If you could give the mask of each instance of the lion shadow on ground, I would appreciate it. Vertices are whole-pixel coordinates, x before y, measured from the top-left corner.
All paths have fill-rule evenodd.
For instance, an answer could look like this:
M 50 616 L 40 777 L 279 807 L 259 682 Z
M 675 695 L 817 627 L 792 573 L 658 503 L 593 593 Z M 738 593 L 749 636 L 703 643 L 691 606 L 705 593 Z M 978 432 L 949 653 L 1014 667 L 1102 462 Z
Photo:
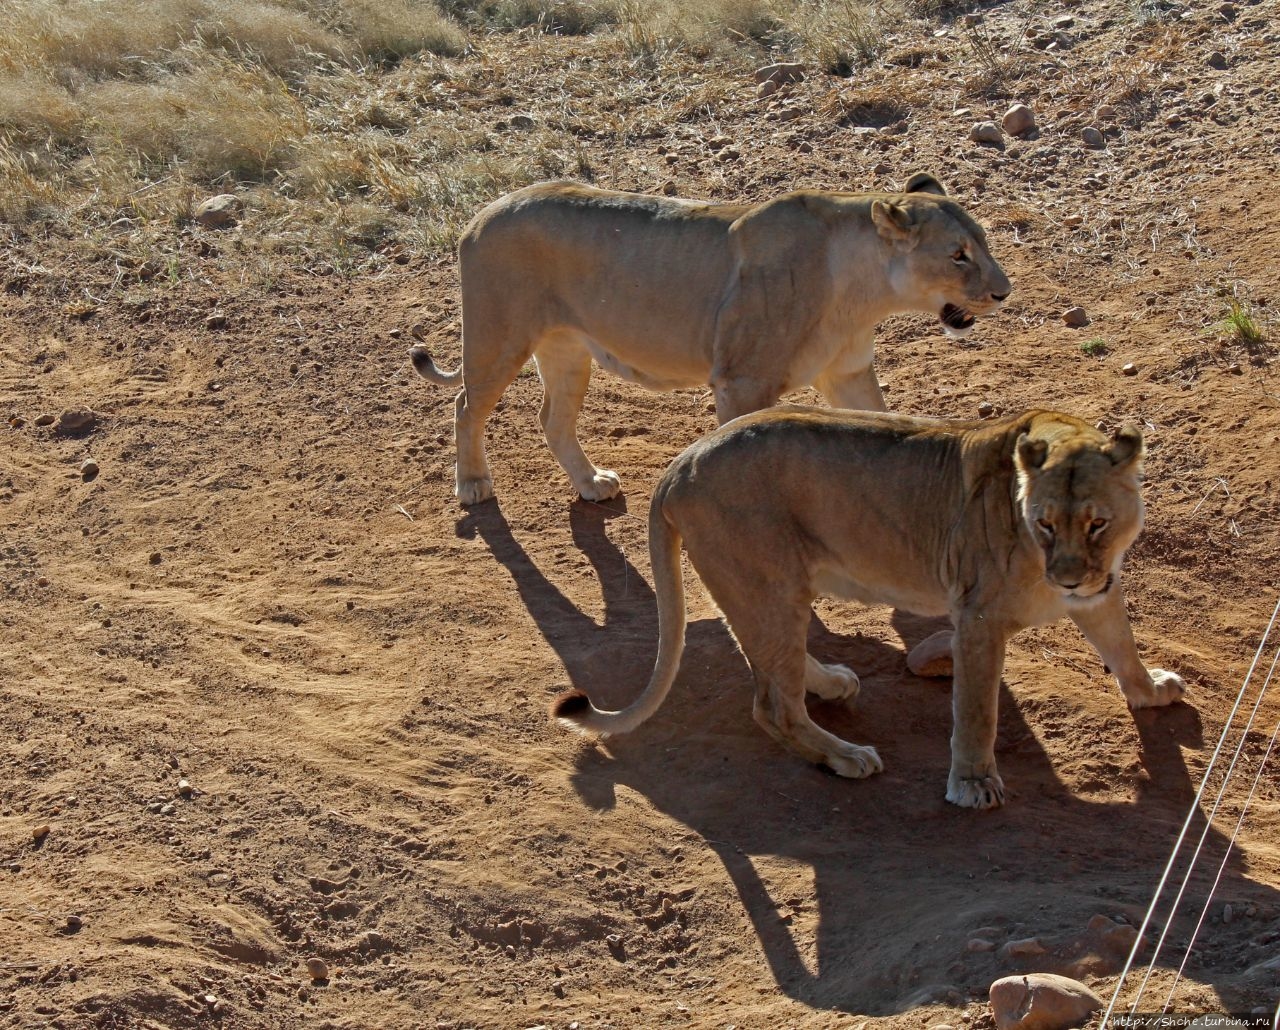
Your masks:
M 647 581 L 605 532 L 609 520 L 629 516 L 622 496 L 606 504 L 578 501 L 569 506 L 569 520 L 573 545 L 587 560 L 602 591 L 603 617 L 599 620 L 583 612 L 538 566 L 516 538 L 497 500 L 471 507 L 456 525 L 456 535 L 465 538 L 481 537 L 497 561 L 507 570 L 523 603 L 543 636 L 557 653 L 573 687 L 598 693 L 605 686 L 604 700 L 610 701 L 608 685 L 615 681 L 619 661 L 656 643 L 657 625 L 654 595 Z
M 815 617 L 809 647 L 821 660 L 847 663 L 863 678 L 863 693 L 855 704 L 813 701 L 814 718 L 843 738 L 878 747 L 886 772 L 857 782 L 828 775 L 775 745 L 752 721 L 750 672 L 720 619 L 690 622 L 680 674 L 663 709 L 632 734 L 580 749 L 571 780 L 585 806 L 598 812 L 613 809 L 618 785 L 629 788 L 700 837 L 722 862 L 778 988 L 816 1009 L 879 1016 L 982 997 L 998 976 L 1031 971 L 1059 972 L 1085 979 L 1119 973 L 1170 851 L 1197 793 L 1182 752 L 1205 747 L 1199 714 L 1189 703 L 1133 713 L 1124 732 L 1108 736 L 1128 713 L 1118 689 L 1111 689 L 1100 740 L 1097 713 L 1041 696 L 1018 698 L 1002 683 L 996 755 L 1011 796 L 1005 808 L 987 812 L 961 810 L 943 800 L 949 757 L 950 681 L 914 678 L 905 668 L 905 650 L 947 623 L 898 613 L 892 618 L 901 646 L 875 637 L 832 633 Z M 657 624 L 653 591 L 604 529 L 624 508 L 578 503 L 569 509 L 572 539 L 599 579 L 605 614 L 600 621 L 586 614 L 544 575 L 517 540 L 496 502 L 474 508 L 458 523 L 459 535 L 479 535 L 510 574 L 523 603 L 564 664 L 569 680 L 605 706 L 623 705 L 644 687 L 656 650 Z M 1280 892 L 1246 877 L 1243 860 L 1198 811 L 1187 829 L 1191 845 L 1204 833 L 1201 862 L 1187 889 L 1196 914 L 1220 862 L 1226 861 L 1216 895 L 1275 910 Z M 1240 943 L 1223 942 L 1220 927 L 1188 970 L 1237 1006 L 1252 1006 L 1238 986 Z M 1073 787 L 1058 775 L 1043 740 L 1081 736 Z M 801 897 L 773 872 L 779 864 L 808 867 L 810 881 Z M 1167 949 L 1157 966 L 1176 969 L 1182 953 Z M 1170 929 L 1185 939 L 1191 928 L 1181 913 Z
M 1056 972 L 1084 980 L 1118 974 L 1196 792 L 1181 751 L 1203 747 L 1199 716 L 1188 704 L 1134 714 L 1137 760 L 1122 774 L 1131 798 L 1122 802 L 1080 796 L 1057 776 L 1020 702 L 1002 685 L 997 756 L 1011 796 L 1005 808 L 984 813 L 959 809 L 943 800 L 949 756 L 949 689 L 911 676 L 904 670 L 895 676 L 864 676 L 863 695 L 852 711 L 839 704 L 814 702 L 814 718 L 842 737 L 879 748 L 887 771 L 864 781 L 843 780 L 817 770 L 771 743 L 751 721 L 748 683 L 712 712 L 683 672 L 666 707 L 633 734 L 581 750 L 571 782 L 589 809 L 610 811 L 622 784 L 698 835 L 722 860 L 777 985 L 792 998 L 816 1008 L 872 1016 L 893 1015 L 934 1003 L 957 1005 L 985 997 L 989 985 L 1000 976 L 1033 971 Z M 1226 861 L 1216 895 L 1274 912 L 1280 892 L 1246 877 L 1243 861 L 1216 826 L 1205 835 L 1201 862 L 1188 888 L 1188 906 L 1170 929 L 1185 942 L 1221 861 Z M 1202 935 L 1191 973 L 1216 987 L 1237 1009 L 1266 1001 L 1239 994 L 1239 941 L 1224 943 L 1217 929 Z M 780 862 L 809 866 L 811 882 L 798 898 L 793 877 L 771 877 Z M 1125 764 L 1112 743 L 1091 743 L 1107 767 Z M 1179 866 L 1147 936 L 1154 938 L 1183 869 Z M 1183 952 L 1168 948 L 1156 965 L 1176 969 Z M 1192 847 L 1206 827 L 1198 812 L 1186 837 Z M 710 637 L 695 644 L 698 651 L 723 645 Z M 1136 958 L 1139 971 L 1151 957 L 1147 948 Z M 1095 791 L 1110 796 L 1118 783 Z

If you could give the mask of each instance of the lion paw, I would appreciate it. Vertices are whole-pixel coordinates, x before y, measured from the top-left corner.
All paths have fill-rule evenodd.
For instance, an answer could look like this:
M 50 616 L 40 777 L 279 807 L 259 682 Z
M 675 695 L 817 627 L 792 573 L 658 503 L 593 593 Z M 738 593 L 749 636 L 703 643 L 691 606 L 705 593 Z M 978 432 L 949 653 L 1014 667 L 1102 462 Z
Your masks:
M 857 697 L 860 690 L 860 680 L 856 673 L 845 665 L 814 663 L 818 668 L 808 668 L 805 680 L 806 691 L 826 700 L 846 700 L 851 701 Z
M 823 764 L 837 775 L 850 778 L 864 778 L 873 774 L 883 771 L 883 764 L 875 748 L 861 746 L 847 743 L 843 743 L 835 753 L 826 755 Z
M 618 495 L 622 488 L 619 476 L 614 471 L 603 469 L 597 469 L 594 475 L 588 483 L 578 485 L 579 494 L 583 499 L 591 501 L 602 501 L 610 499 Z
M 915 645 L 908 654 L 907 665 L 910 672 L 914 675 L 929 678 L 953 676 L 954 664 L 952 650 L 954 631 L 949 629 L 936 632 Z
M 493 482 L 490 475 L 478 478 L 466 479 L 457 479 L 455 493 L 461 505 L 475 505 L 488 500 L 495 495 Z
M 1002 780 L 997 773 L 993 772 L 989 776 L 963 777 L 952 773 L 949 779 L 946 800 L 961 807 L 983 809 L 995 808 L 1003 805 L 1005 798 L 1005 788 Z
M 1186 691 L 1185 682 L 1178 674 L 1160 669 L 1153 669 L 1148 671 L 1153 685 L 1150 691 L 1128 693 L 1126 698 L 1131 709 L 1165 706 L 1181 699 Z

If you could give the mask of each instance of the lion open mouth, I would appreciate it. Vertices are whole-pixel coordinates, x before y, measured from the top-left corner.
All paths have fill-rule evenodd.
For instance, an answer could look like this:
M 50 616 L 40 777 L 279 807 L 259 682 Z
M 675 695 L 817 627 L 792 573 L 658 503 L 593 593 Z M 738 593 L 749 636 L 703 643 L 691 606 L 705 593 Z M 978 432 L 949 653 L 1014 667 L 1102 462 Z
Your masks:
M 962 338 L 968 335 L 975 323 L 975 318 L 967 311 L 955 305 L 946 303 L 939 314 L 939 319 L 943 326 L 946 333 L 954 338 Z

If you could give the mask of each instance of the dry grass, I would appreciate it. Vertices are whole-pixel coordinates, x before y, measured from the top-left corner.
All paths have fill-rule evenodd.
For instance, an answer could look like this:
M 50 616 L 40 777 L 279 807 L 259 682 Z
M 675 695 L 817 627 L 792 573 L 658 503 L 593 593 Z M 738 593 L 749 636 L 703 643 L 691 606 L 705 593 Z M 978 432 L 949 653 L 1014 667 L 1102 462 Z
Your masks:
M 493 196 L 537 178 L 594 175 L 577 139 L 582 133 L 625 141 L 665 133 L 672 125 L 708 119 L 734 95 L 744 71 L 765 60 L 794 57 L 842 75 L 877 59 L 889 30 L 918 12 L 905 0 L 330 0 L 13 0 L 0 6 L 0 215 L 12 232 L 53 230 L 84 238 L 123 218 L 134 225 L 185 223 L 199 195 L 231 188 L 244 195 L 276 253 L 319 255 L 336 267 L 373 259 L 391 241 L 422 247 L 449 246 L 472 211 Z M 512 32 L 535 53 L 547 34 L 583 34 L 581 66 L 548 47 L 541 76 L 517 82 L 485 48 L 496 32 Z M 914 99 L 876 85 L 844 98 L 838 117 L 881 126 L 908 117 Z M 531 124 L 520 128 L 500 123 L 504 105 Z M 708 61 L 726 73 L 705 75 Z

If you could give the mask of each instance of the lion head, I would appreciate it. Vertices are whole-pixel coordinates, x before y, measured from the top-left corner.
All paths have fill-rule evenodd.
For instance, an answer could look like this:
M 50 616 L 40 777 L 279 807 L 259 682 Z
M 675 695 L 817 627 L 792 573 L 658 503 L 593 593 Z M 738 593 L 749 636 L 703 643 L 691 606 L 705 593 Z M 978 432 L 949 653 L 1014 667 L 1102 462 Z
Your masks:
M 1140 491 L 1140 469 L 1144 443 L 1138 429 L 1123 427 L 1111 438 L 1081 422 L 1063 420 L 1061 416 L 1042 416 L 1016 439 L 1015 462 L 1019 483 L 1018 498 L 1022 517 L 1043 558 L 1045 579 L 1070 599 L 1085 599 L 1102 596 L 1113 586 L 1123 555 L 1142 529 L 1144 511 Z
M 906 182 L 901 198 L 879 198 L 872 203 L 871 216 L 880 237 L 907 256 L 900 273 L 918 294 L 922 286 L 926 294 L 919 308 L 936 312 L 945 332 L 955 338 L 967 337 L 977 317 L 998 310 L 1012 289 L 1009 279 L 989 251 L 984 230 L 962 207 L 948 199 L 941 183 L 928 173 L 916 173 Z

